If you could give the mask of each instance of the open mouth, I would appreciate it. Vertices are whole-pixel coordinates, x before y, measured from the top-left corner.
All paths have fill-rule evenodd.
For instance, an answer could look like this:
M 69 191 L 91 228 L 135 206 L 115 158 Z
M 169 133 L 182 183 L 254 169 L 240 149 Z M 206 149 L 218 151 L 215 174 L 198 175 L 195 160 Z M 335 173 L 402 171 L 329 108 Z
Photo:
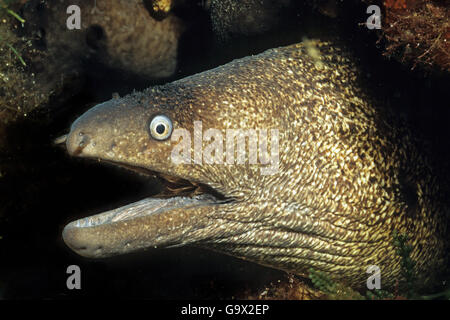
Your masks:
M 150 177 L 156 177 L 160 180 L 163 187 L 162 191 L 158 194 L 118 208 L 71 222 L 65 226 L 63 233 L 63 239 L 70 248 L 82 256 L 97 258 L 130 252 L 149 247 L 165 247 L 181 245 L 187 242 L 179 236 L 188 232 L 194 233 L 199 230 L 204 229 L 207 224 L 206 214 L 201 213 L 211 211 L 212 207 L 221 205 L 234 201 L 214 189 L 206 185 L 167 175 L 142 168 L 114 162 L 113 164 Z

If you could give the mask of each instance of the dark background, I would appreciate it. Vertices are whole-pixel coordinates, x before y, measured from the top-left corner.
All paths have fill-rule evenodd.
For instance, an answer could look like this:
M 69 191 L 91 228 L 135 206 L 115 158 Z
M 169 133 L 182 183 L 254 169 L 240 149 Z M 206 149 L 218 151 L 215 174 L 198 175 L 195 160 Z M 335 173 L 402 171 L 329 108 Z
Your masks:
M 154 181 L 138 177 L 114 167 L 68 156 L 63 148 L 52 145 L 53 139 L 67 132 L 73 120 L 95 104 L 109 99 L 116 91 L 122 96 L 135 89 L 140 90 L 156 83 L 99 66 L 91 60 L 85 64 L 87 72 L 83 91 L 63 105 L 50 105 L 31 114 L 27 118 L 11 126 L 7 133 L 8 151 L 1 155 L 4 166 L 9 167 L 8 174 L 0 178 L 0 209 L 3 213 L 0 218 L 0 299 L 102 297 L 183 299 L 194 298 L 210 299 L 240 297 L 246 292 L 259 292 L 271 282 L 287 278 L 283 272 L 264 267 L 200 248 L 153 249 L 138 253 L 100 260 L 92 260 L 80 257 L 67 248 L 61 238 L 62 228 L 70 221 L 120 206 L 158 192 L 158 184 Z M 353 47 L 366 67 L 373 70 L 373 85 L 381 94 L 376 97 L 410 118 L 415 130 L 431 140 L 436 156 L 448 155 L 449 147 L 449 127 L 448 76 L 437 73 L 432 74 L 419 69 L 411 71 L 409 67 L 381 56 L 382 42 L 377 44 L 378 34 L 358 25 L 355 21 L 365 22 L 365 6 L 348 6 L 346 14 L 334 20 L 319 14 L 308 7 L 300 6 L 296 12 L 290 12 L 283 27 L 261 36 L 248 38 L 235 38 L 229 43 L 218 43 L 212 33 L 208 16 L 198 9 L 187 9 L 176 14 L 193 22 L 181 42 L 179 67 L 174 79 L 205 70 L 236 58 L 260 52 L 268 48 L 299 42 L 305 36 L 312 37 L 340 38 Z M 82 274 L 82 290 L 69 291 L 66 287 L 66 268 L 73 264 L 80 266 Z

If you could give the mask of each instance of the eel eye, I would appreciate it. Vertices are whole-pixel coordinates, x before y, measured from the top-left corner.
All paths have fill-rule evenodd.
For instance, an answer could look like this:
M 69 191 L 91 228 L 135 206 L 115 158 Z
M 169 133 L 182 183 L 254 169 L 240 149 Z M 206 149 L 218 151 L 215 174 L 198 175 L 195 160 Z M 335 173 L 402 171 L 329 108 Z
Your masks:
M 150 125 L 150 133 L 152 137 L 156 140 L 165 140 L 170 137 L 171 134 L 173 129 L 172 122 L 167 116 L 163 115 L 157 115 L 151 120 Z

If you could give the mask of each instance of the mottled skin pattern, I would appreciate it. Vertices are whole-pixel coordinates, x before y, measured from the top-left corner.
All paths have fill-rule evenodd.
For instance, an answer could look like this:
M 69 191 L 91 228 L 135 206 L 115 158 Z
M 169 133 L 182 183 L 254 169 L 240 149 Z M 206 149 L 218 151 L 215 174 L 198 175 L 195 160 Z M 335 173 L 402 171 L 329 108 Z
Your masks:
M 73 124 L 67 142 L 69 153 L 139 167 L 210 186 L 232 201 L 202 200 L 186 206 L 170 208 L 160 214 L 143 216 L 114 224 L 103 224 L 88 228 L 66 227 L 63 237 L 69 246 L 82 255 L 98 257 L 131 251 L 146 247 L 193 244 L 210 248 L 262 264 L 304 275 L 310 267 L 328 272 L 330 276 L 356 287 L 365 287 L 367 266 L 374 264 L 380 267 L 383 287 L 393 287 L 400 274 L 400 260 L 392 243 L 392 231 L 407 232 L 410 237 L 421 285 L 426 285 L 445 264 L 447 219 L 447 209 L 441 200 L 439 187 L 427 161 L 419 152 L 407 129 L 398 125 L 389 114 L 376 107 L 362 90 L 357 70 L 346 53 L 333 44 L 316 42 L 307 46 L 300 44 L 269 50 L 259 55 L 236 60 L 218 68 L 158 87 L 106 102 L 89 111 Z M 201 120 L 204 128 L 242 128 L 279 129 L 280 153 L 279 171 L 273 175 L 260 175 L 260 165 L 173 164 L 170 153 L 178 141 L 156 141 L 149 135 L 148 124 L 154 114 L 164 114 L 172 119 L 174 128 L 185 128 L 192 132 L 194 120 Z

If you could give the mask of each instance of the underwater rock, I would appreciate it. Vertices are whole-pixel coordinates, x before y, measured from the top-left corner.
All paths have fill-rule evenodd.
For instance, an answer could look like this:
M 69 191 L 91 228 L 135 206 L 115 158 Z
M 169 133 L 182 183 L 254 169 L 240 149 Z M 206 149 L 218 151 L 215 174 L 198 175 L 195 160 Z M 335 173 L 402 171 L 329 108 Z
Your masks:
M 247 300 L 312 300 L 325 299 L 327 298 L 326 294 L 312 287 L 305 282 L 305 280 L 301 280 L 293 274 L 286 274 L 284 278 L 278 279 L 275 283 L 271 282 L 258 291 L 254 292 L 251 290 L 246 290 L 239 296 L 236 298 Z
M 1 8 L 0 11 L 0 151 L 4 147 L 6 136 L 5 131 L 7 125 L 22 117 L 27 117 L 31 111 L 43 105 L 47 104 L 51 96 L 62 91 L 64 86 L 60 79 L 53 82 L 47 81 L 47 77 L 42 77 L 31 61 L 38 61 L 45 60 L 45 54 L 40 50 L 33 46 L 32 41 L 29 37 L 19 35 L 17 30 L 21 29 L 20 17 L 16 18 L 7 12 L 5 8 Z M 10 7 L 13 13 L 17 11 L 19 7 Z
M 182 21 L 173 15 L 168 16 L 164 21 L 158 21 L 152 18 L 142 2 L 138 0 L 128 1 L 97 0 L 96 2 L 74 1 L 65 1 L 53 4 L 42 4 L 38 1 L 29 1 L 24 9 L 24 17 L 29 21 L 28 30 L 34 33 L 42 33 L 42 43 L 49 54 L 55 57 L 63 57 L 56 60 L 61 63 L 70 64 L 69 57 L 73 60 L 88 59 L 94 57 L 107 66 L 125 70 L 149 78 L 162 78 L 171 76 L 175 71 L 177 59 L 178 40 L 184 29 Z M 66 12 L 68 5 L 78 5 L 81 10 L 81 30 L 69 30 L 65 24 L 69 16 Z
M 142 0 L 151 14 L 155 18 L 159 20 L 164 19 L 170 15 L 171 10 L 175 7 L 181 6 L 187 4 L 188 0 Z M 202 1 L 201 5 L 205 6 L 207 1 Z M 192 2 L 190 4 L 198 5 L 196 3 Z
M 104 66 L 155 81 L 172 76 L 177 66 L 177 55 L 179 39 L 185 28 L 182 20 L 171 14 L 163 21 L 158 21 L 152 18 L 142 2 L 138 0 L 128 1 L 123 0 L 69 1 L 46 2 L 35 0 L 30 1 L 13 4 L 10 8 L 25 20 L 23 24 L 5 11 L 0 12 L 0 114 L 1 126 L 20 117 L 26 116 L 35 109 L 42 107 L 49 108 L 53 105 L 60 106 L 66 100 L 79 92 L 84 84 L 86 72 L 90 71 L 89 63 Z M 71 5 L 78 5 L 80 9 L 81 29 L 69 30 L 67 26 L 68 15 L 67 8 Z
M 384 2 L 385 8 L 385 13 L 384 22 L 382 30 L 387 43 L 385 51 L 386 56 L 393 57 L 406 64 L 414 68 L 419 65 L 426 69 L 439 69 L 450 72 L 450 1 L 399 0 L 389 0 Z
M 282 22 L 281 15 L 281 11 L 292 3 L 290 0 L 275 1 L 269 0 L 245 0 L 241 1 L 235 0 L 212 0 L 209 8 L 213 30 L 220 39 L 225 40 L 231 37 L 238 35 L 250 36 L 260 34 L 268 31 L 276 27 Z

